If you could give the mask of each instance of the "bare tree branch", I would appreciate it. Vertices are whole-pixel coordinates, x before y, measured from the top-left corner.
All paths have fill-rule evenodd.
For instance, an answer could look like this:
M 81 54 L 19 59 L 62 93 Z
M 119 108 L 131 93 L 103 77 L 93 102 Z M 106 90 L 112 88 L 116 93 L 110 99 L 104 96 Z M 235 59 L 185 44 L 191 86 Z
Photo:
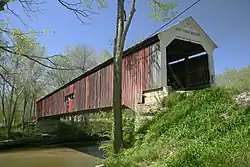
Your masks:
M 9 86 L 14 87 L 7 79 L 1 72 L 0 75 L 0 76 Z
M 9 7 L 7 3 L 6 7 L 10 12 L 20 20 L 26 29 L 27 31 L 30 27 L 31 30 L 32 28 L 24 22 L 20 16 L 11 9 Z
M 31 0 L 19 0 L 20 4 L 21 4 L 22 8 L 27 16 L 28 16 L 30 19 L 32 14 L 34 17 L 34 13 L 38 13 L 36 12 L 42 13 L 40 8 L 38 7 L 40 6 L 45 3 L 46 3 L 45 1 Z
M 89 24 L 84 21 L 83 20 L 87 18 L 90 19 L 90 15 L 93 14 L 98 14 L 97 12 L 91 11 L 87 9 L 83 6 L 83 2 L 80 0 L 79 2 L 75 3 L 69 3 L 63 0 L 58 0 L 59 3 L 66 8 L 74 13 L 78 19 L 79 20 L 80 20 L 82 24 Z
M 122 36 L 122 40 L 121 41 L 123 42 L 122 44 L 124 47 L 124 44 L 125 39 L 127 35 L 128 30 L 130 26 L 132 20 L 135 12 L 136 11 L 135 6 L 135 4 L 136 0 L 131 0 L 131 7 L 129 17 L 126 24 L 124 28 L 124 31 Z
M 27 58 L 45 67 L 56 70 L 73 70 L 70 68 L 65 68 L 53 67 L 45 64 L 37 60 L 33 57 L 25 54 L 20 53 L 7 49 L 6 47 L 0 46 L 0 50 L 1 49 L 9 53 L 14 54 L 18 54 Z M 48 58 L 43 58 L 48 60 L 50 59 Z M 51 63 L 51 60 L 50 61 Z

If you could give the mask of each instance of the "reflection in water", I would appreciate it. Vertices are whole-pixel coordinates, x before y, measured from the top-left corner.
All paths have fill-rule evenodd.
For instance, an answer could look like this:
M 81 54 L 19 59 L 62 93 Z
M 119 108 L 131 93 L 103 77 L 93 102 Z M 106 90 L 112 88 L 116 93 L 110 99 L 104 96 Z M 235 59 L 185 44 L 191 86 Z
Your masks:
M 99 153 L 97 149 L 98 148 L 91 146 L 93 147 L 87 147 L 74 149 L 68 148 L 51 148 L 20 150 L 16 150 L 5 152 L 1 152 L 0 155 L 0 166 L 3 167 L 92 167 L 95 165 L 100 164 L 99 158 L 97 157 L 101 155 L 100 151 Z

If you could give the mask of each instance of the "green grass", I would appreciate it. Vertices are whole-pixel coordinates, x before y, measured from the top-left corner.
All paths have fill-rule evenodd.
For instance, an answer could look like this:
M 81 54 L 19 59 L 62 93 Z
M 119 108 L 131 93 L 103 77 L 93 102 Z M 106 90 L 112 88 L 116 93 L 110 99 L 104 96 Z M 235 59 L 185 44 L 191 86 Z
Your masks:
M 233 98 L 234 94 L 233 91 L 215 87 L 203 90 L 195 91 L 190 95 L 173 94 L 167 97 L 163 101 L 163 111 L 156 116 L 153 120 L 146 123 L 135 133 L 133 146 L 129 149 L 124 150 L 118 155 L 114 155 L 110 154 L 105 160 L 106 166 L 121 166 L 128 167 L 151 166 L 159 167 L 163 166 L 184 167 L 215 167 L 220 166 L 224 167 L 237 166 L 250 166 L 250 109 L 245 109 L 238 107 Z

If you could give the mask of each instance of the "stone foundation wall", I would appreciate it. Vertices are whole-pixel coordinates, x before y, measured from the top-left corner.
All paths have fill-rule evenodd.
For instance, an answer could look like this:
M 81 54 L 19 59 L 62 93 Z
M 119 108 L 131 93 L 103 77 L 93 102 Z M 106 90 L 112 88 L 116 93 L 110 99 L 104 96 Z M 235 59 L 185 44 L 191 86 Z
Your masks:
M 161 101 L 163 97 L 168 96 L 171 90 L 172 89 L 164 87 L 162 88 L 157 89 L 146 91 L 145 91 L 143 95 L 144 99 L 144 103 L 138 104 L 136 105 L 135 120 L 135 128 L 137 129 L 145 121 L 153 118 L 156 111 L 157 112 L 161 107 Z
M 163 97 L 168 95 L 170 91 L 170 88 L 163 87 L 158 89 L 146 91 L 143 93 L 144 99 L 144 104 L 147 105 L 152 105 L 159 104 L 161 101 Z

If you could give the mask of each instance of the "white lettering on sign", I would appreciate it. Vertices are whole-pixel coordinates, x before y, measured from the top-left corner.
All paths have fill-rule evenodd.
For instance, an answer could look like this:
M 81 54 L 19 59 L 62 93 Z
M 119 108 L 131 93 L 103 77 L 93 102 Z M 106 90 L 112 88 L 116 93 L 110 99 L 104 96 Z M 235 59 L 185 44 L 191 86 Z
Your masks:
M 196 36 L 200 36 L 200 34 L 196 32 L 194 32 L 187 30 L 179 28 L 176 28 L 176 31 L 185 32 L 183 33 L 190 34 Z
M 176 31 L 179 32 L 184 33 L 183 35 L 178 33 L 179 35 L 176 36 L 177 38 L 193 42 L 198 43 L 203 43 L 200 41 L 193 38 L 196 38 L 200 36 L 200 33 L 199 33 L 185 29 L 180 28 L 176 28 Z

